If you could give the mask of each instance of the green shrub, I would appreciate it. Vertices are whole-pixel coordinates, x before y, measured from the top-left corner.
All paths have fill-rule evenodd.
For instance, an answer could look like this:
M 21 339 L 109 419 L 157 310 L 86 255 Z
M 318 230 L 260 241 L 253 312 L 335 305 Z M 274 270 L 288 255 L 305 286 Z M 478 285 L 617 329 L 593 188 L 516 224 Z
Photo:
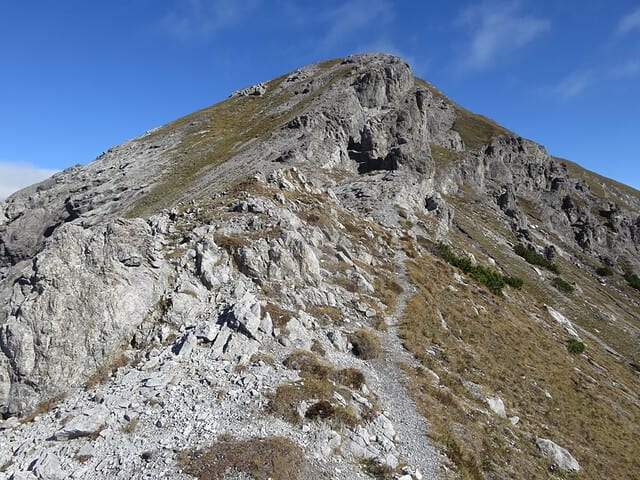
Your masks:
M 632 273 L 627 273 L 624 278 L 628 283 L 630 286 L 638 290 L 640 290 L 640 278 L 636 275 Z
M 612 276 L 614 273 L 611 267 L 605 265 L 605 266 L 598 267 L 596 270 L 597 275 L 602 276 Z
M 535 265 L 540 266 L 549 270 L 554 273 L 558 274 L 560 273 L 559 269 L 557 265 L 538 253 L 534 249 L 528 248 L 521 244 L 517 244 L 514 248 L 514 252 L 518 255 L 525 259 L 529 263 Z
M 498 295 L 502 294 L 502 290 L 505 284 L 517 289 L 522 288 L 523 280 L 517 277 L 505 276 L 490 268 L 480 265 L 474 265 L 469 257 L 460 257 L 454 254 L 448 245 L 440 244 L 438 248 L 441 256 L 445 261 L 466 273 L 475 280 L 486 285 L 492 293 Z
M 574 291 L 574 287 L 559 276 L 556 276 L 553 280 L 553 284 L 557 289 L 566 294 L 570 294 Z
M 505 283 L 513 288 L 517 289 L 521 289 L 523 285 L 523 281 L 521 278 L 517 277 L 509 276 L 505 276 L 504 279 Z
M 567 347 L 569 352 L 573 354 L 580 354 L 584 352 L 585 351 L 585 347 L 584 343 L 578 340 L 573 339 L 568 342 L 568 346 Z

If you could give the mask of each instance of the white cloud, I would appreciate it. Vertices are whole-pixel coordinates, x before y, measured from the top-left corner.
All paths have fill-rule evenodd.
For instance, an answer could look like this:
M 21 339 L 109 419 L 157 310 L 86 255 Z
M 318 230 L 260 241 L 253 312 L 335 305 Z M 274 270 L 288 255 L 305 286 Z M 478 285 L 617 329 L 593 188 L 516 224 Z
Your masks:
M 389 4 L 383 0 L 351 0 L 341 4 L 340 6 L 330 11 L 324 13 L 323 19 L 331 25 L 324 36 L 322 43 L 323 49 L 330 49 L 345 42 L 347 40 L 356 38 L 361 35 L 362 30 L 366 28 L 372 31 L 379 31 L 381 22 L 390 20 L 392 15 L 392 10 Z
M 617 26 L 616 31 L 617 34 L 622 35 L 629 33 L 635 30 L 640 30 L 640 8 L 637 9 L 622 17 Z
M 224 29 L 238 24 L 259 5 L 260 0 L 188 0 L 179 3 L 180 9 L 169 12 L 161 21 L 160 27 L 170 35 L 182 40 L 205 39 Z
M 0 200 L 4 199 L 16 191 L 29 185 L 42 181 L 57 172 L 57 170 L 45 169 L 23 163 L 19 163 L 0 161 Z
M 640 59 L 634 59 L 628 61 L 625 63 L 612 67 L 609 73 L 610 76 L 617 79 L 622 78 L 632 78 L 640 75 Z
M 602 65 L 598 68 L 572 72 L 565 77 L 553 87 L 553 93 L 557 96 L 565 100 L 581 95 L 587 90 L 597 85 L 607 82 L 614 82 L 634 78 L 640 75 L 640 59 L 631 59 L 624 63 L 613 65 Z
M 575 97 L 581 94 L 588 88 L 594 84 L 597 80 L 596 76 L 590 71 L 585 71 L 581 72 L 573 72 L 560 81 L 554 88 L 554 93 L 563 99 L 567 99 Z
M 550 29 L 552 23 L 547 19 L 534 17 L 521 13 L 521 3 L 517 1 L 503 2 L 495 2 L 491 1 L 468 7 L 461 12 L 456 23 L 459 27 L 467 29 L 471 32 L 471 37 L 467 47 L 468 51 L 462 56 L 461 67 L 465 70 L 480 70 L 490 67 L 496 60 L 522 48 L 539 36 Z

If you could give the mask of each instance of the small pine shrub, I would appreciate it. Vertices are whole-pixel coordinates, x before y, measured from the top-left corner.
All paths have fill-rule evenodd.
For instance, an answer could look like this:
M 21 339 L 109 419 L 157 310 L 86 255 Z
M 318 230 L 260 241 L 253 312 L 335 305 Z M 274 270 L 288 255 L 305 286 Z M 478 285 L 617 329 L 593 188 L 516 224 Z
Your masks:
M 578 340 L 573 339 L 568 342 L 568 346 L 567 347 L 569 352 L 573 354 L 580 354 L 584 352 L 585 351 L 585 347 L 584 343 Z
M 612 276 L 614 273 L 611 267 L 605 265 L 605 266 L 598 267 L 596 270 L 597 275 L 602 276 Z
M 574 289 L 574 287 L 559 276 L 556 276 L 553 280 L 553 284 L 557 289 L 566 294 L 568 294 L 573 293 Z
M 474 265 L 469 257 L 460 257 L 454 254 L 448 245 L 440 244 L 439 251 L 442 258 L 448 263 L 462 270 L 475 280 L 486 285 L 493 294 L 502 295 L 502 290 L 506 284 L 517 289 L 522 288 L 523 283 L 522 279 L 515 277 L 505 276 L 490 268 L 480 265 Z
M 528 248 L 521 244 L 517 244 L 514 248 L 514 252 L 518 255 L 525 259 L 528 263 L 535 265 L 540 266 L 549 270 L 554 273 L 558 274 L 560 273 L 559 269 L 557 265 L 538 253 L 534 249 Z
M 638 290 L 640 290 L 640 278 L 636 275 L 632 273 L 627 273 L 624 278 L 632 288 L 634 288 Z
M 517 289 L 521 289 L 523 285 L 523 281 L 520 277 L 506 276 L 504 278 L 504 282 L 511 287 Z

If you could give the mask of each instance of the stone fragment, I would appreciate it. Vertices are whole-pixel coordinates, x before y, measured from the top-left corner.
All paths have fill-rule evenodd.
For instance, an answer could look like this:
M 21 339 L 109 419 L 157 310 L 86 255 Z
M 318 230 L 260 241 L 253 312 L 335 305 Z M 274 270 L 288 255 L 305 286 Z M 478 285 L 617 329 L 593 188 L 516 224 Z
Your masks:
M 574 472 L 580 471 L 581 467 L 575 458 L 571 455 L 569 451 L 550 440 L 538 437 L 536 439 L 536 443 L 542 454 L 553 461 L 553 466 L 563 471 Z
M 216 338 L 220 329 L 218 325 L 211 321 L 206 321 L 198 324 L 195 329 L 194 333 L 197 338 L 203 340 L 207 342 L 213 342 Z
M 108 419 L 110 414 L 107 408 L 100 404 L 92 409 L 86 411 L 74 417 L 62 427 L 63 428 L 55 433 L 52 438 L 55 440 L 67 440 L 97 434 L 103 429 Z
M 173 350 L 176 355 L 183 357 L 188 357 L 191 353 L 193 349 L 197 344 L 197 339 L 195 333 L 192 331 L 190 331 L 184 335 L 181 340 L 174 345 Z
M 497 397 L 486 397 L 486 401 L 492 411 L 502 418 L 506 418 L 506 413 L 504 403 L 501 398 L 496 396 Z

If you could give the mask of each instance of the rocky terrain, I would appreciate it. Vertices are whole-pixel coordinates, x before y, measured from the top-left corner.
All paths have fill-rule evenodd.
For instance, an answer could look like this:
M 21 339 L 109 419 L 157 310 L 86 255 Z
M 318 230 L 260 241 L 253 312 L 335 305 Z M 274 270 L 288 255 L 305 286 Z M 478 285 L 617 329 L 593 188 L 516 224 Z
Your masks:
M 359 55 L 311 65 L 273 80 L 236 91 L 230 98 L 113 148 L 85 166 L 75 166 L 9 197 L 0 207 L 0 478 L 197 478 L 201 479 L 378 478 L 638 478 L 640 433 L 640 193 L 553 156 L 542 147 L 452 102 L 433 86 L 415 77 L 403 59 L 385 55 Z

